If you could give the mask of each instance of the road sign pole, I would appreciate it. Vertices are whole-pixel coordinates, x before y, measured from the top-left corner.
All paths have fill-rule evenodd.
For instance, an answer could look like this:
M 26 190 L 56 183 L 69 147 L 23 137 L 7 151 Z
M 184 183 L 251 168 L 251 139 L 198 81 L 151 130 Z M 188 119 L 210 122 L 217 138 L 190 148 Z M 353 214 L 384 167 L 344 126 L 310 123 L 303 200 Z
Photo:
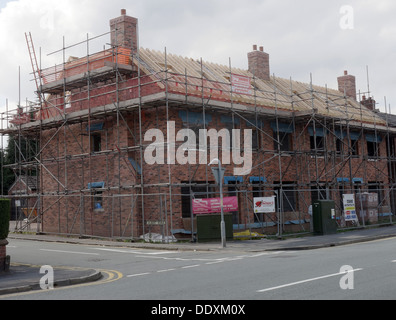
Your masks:
M 225 169 L 221 167 L 221 161 L 218 159 L 214 159 L 209 165 L 210 165 L 216 160 L 218 161 L 218 168 L 212 168 L 212 171 L 216 181 L 219 185 L 220 193 L 220 198 L 221 218 L 220 230 L 221 232 L 221 239 L 222 247 L 225 248 L 226 246 L 226 234 L 224 217 L 223 202 L 223 181 Z
M 220 198 L 221 216 L 221 223 L 220 227 L 221 233 L 221 237 L 222 247 L 225 248 L 226 246 L 226 240 L 225 223 L 224 219 L 223 200 L 223 177 L 219 177 Z M 221 163 L 219 159 L 219 174 L 220 176 L 222 172 L 221 169 Z

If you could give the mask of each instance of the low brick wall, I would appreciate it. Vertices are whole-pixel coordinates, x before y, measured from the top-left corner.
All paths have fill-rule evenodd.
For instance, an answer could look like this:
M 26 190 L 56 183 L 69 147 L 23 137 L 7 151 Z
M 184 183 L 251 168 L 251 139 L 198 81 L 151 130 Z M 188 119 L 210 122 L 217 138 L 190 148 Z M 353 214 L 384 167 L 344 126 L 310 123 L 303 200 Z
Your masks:
M 0 272 L 1 272 L 5 271 L 6 267 L 6 246 L 8 243 L 8 241 L 6 240 L 0 240 Z

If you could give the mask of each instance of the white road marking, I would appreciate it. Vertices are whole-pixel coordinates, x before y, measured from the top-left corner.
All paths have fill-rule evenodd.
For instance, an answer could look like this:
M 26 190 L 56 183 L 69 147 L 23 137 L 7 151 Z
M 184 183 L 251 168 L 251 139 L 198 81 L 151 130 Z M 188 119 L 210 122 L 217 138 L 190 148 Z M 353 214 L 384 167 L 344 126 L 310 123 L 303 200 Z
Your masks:
M 217 264 L 225 262 L 225 260 L 220 260 L 222 261 L 219 261 L 209 262 L 205 264 L 207 265 Z
M 205 264 L 220 263 L 228 261 L 235 261 L 244 259 L 255 258 L 264 256 L 277 255 L 285 252 L 283 251 L 275 251 L 273 252 L 265 252 L 252 255 L 244 255 L 232 257 L 216 258 L 187 258 L 173 257 L 145 256 L 137 256 L 135 257 L 146 258 L 157 259 L 170 260 L 183 261 L 187 261 L 194 262 L 192 261 L 203 262 L 209 262 Z
M 111 252 L 122 253 L 134 254 L 151 255 L 161 255 L 173 253 L 175 252 L 167 251 L 143 251 L 127 250 L 119 249 L 101 248 L 94 248 L 95 250 L 99 250 Z
M 265 289 L 259 290 L 256 292 L 261 293 L 271 291 L 288 287 L 305 283 L 323 279 L 333 277 L 340 276 L 346 274 L 346 272 L 339 272 L 339 273 L 327 275 L 319 277 L 309 279 L 291 283 L 283 285 Z M 355 269 L 348 272 L 355 272 L 363 270 L 362 268 L 358 268 L 360 269 Z
M 191 266 L 186 266 L 182 267 L 182 269 L 186 269 L 200 267 L 200 265 L 189 265 Z
M 205 261 L 222 260 L 222 258 L 217 259 L 211 258 L 185 258 L 171 257 L 167 257 L 149 256 L 137 256 L 135 257 L 142 258 L 159 259 L 166 260 L 183 261 L 203 261 L 201 262 Z
M 100 254 L 96 253 L 79 252 L 71 251 L 56 250 L 44 249 L 40 249 L 40 251 L 52 252 L 61 253 L 79 254 L 84 255 L 93 255 L 97 256 Z
M 185 258 L 171 257 L 167 257 L 151 256 L 154 255 L 161 255 L 163 254 L 176 253 L 174 252 L 163 251 L 159 252 L 146 252 L 130 250 L 121 249 L 99 248 L 95 248 L 96 250 L 100 250 L 112 252 L 125 253 L 136 253 L 140 254 L 144 253 L 145 255 L 135 257 L 142 257 L 147 258 L 169 260 L 184 261 L 188 261 L 192 262 L 195 261 L 206 262 L 205 265 L 211 265 L 240 260 L 270 255 L 274 255 L 278 254 L 283 253 L 283 251 L 275 252 L 267 252 L 259 253 L 251 255 L 242 255 L 233 257 L 215 258 Z M 204 265 L 196 264 L 194 265 L 189 265 L 181 267 L 175 268 L 164 269 L 151 272 L 129 275 L 125 277 L 129 278 L 138 277 L 143 276 L 163 273 L 187 269 L 198 268 Z
M 225 262 L 235 261 L 239 260 L 243 260 L 245 258 L 239 257 L 232 257 L 234 258 L 229 257 L 231 258 L 225 258 L 224 261 Z
M 169 269 L 161 270 L 157 271 L 157 273 L 161 273 L 173 271 L 177 271 L 176 270 L 175 268 L 173 268 Z
M 266 255 L 276 255 L 281 254 L 286 252 L 284 251 L 274 251 L 270 252 L 264 252 L 252 255 L 249 257 L 260 257 Z
M 141 274 L 127 275 L 126 277 L 130 278 L 133 277 L 137 277 L 151 274 L 149 273 L 141 273 Z

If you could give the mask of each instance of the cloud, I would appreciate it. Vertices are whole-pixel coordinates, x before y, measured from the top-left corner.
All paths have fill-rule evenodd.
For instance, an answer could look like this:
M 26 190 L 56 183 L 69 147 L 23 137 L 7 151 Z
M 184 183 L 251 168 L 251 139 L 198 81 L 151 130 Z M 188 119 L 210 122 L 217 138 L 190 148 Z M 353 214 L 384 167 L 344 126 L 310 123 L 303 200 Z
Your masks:
M 312 73 L 315 84 L 337 88 L 336 78 L 346 70 L 357 77 L 358 88 L 367 91 L 366 66 L 370 68 L 370 90 L 381 104 L 386 95 L 388 103 L 396 104 L 396 96 L 393 86 L 396 81 L 393 70 L 396 66 L 395 51 L 396 22 L 393 18 L 396 12 L 396 3 L 392 0 L 350 0 L 348 4 L 354 9 L 354 28 L 350 30 L 340 29 L 340 9 L 346 2 L 339 0 L 328 2 L 309 0 L 294 1 L 256 0 L 239 1 L 233 0 L 208 0 L 196 1 L 174 0 L 114 0 L 110 1 L 98 0 L 18 0 L 9 2 L 5 5 L 0 1 L 0 23 L 0 64 L 2 76 L 0 80 L 0 107 L 4 106 L 6 97 L 13 105 L 19 100 L 18 81 L 18 67 L 21 66 L 21 100 L 34 99 L 35 84 L 32 80 L 32 70 L 25 40 L 25 32 L 31 32 L 38 57 L 41 49 L 41 63 L 44 68 L 63 61 L 62 52 L 48 56 L 52 52 L 71 45 L 83 41 L 87 38 L 109 32 L 109 19 L 119 16 L 121 7 L 127 9 L 127 14 L 139 18 L 140 45 L 146 48 L 164 51 L 165 46 L 168 52 L 197 59 L 228 65 L 230 57 L 233 66 L 247 69 L 247 52 L 251 50 L 253 44 L 262 45 L 270 55 L 271 71 L 277 76 L 308 82 Z M 89 43 L 89 52 L 100 51 L 109 41 L 109 34 Z M 83 44 L 66 50 L 66 57 L 87 55 L 87 46 Z

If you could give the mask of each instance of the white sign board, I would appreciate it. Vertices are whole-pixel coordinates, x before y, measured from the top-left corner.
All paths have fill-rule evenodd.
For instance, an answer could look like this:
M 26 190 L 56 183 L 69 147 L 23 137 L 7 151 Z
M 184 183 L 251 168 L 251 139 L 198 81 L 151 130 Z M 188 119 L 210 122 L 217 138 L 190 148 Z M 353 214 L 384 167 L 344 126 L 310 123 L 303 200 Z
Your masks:
M 354 194 L 343 194 L 343 203 L 344 211 L 345 221 L 355 221 L 357 220 L 357 216 L 355 203 L 355 199 Z
M 234 93 L 242 94 L 251 95 L 251 79 L 248 77 L 240 75 L 232 74 L 231 77 L 232 89 Z
M 257 213 L 272 213 L 276 212 L 275 206 L 275 202 L 276 196 L 271 196 L 273 197 L 262 197 L 254 198 L 254 212 Z

